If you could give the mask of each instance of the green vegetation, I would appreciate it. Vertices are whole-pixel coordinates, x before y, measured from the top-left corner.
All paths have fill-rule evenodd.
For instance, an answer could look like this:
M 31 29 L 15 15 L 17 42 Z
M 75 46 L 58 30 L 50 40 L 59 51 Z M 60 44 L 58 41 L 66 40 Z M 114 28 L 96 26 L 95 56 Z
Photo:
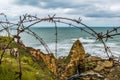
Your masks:
M 85 70 L 90 70 L 95 68 L 96 64 L 95 62 L 86 62 L 84 65 Z
M 48 69 L 45 67 L 44 68 L 44 69 L 39 66 L 40 65 L 36 63 L 38 62 L 34 62 L 31 58 L 27 51 L 26 52 L 22 46 L 20 49 L 20 53 L 22 54 L 21 58 L 22 68 L 22 80 L 53 80 Z M 6 52 L 2 60 L 2 64 L 0 64 L 0 80 L 15 80 L 15 79 L 18 75 L 14 73 L 19 72 L 19 68 L 18 61 L 17 57 L 14 57 L 10 55 L 11 54 Z M 3 46 L 7 45 L 12 38 L 8 37 L 6 37 L 0 36 L 0 47 L 1 47 L 0 50 L 0 55 L 2 52 L 2 47 L 1 45 L 5 45 Z M 16 48 L 17 48 L 17 45 L 15 41 L 12 41 L 12 45 L 11 43 L 9 47 Z
M 71 58 L 70 54 L 69 54 L 66 59 L 65 62 L 67 65 L 70 61 L 70 57 Z
M 32 61 L 29 57 L 26 57 L 26 61 L 22 61 L 22 69 L 23 75 L 22 76 L 22 80 L 52 80 L 52 78 L 50 76 L 49 71 L 45 70 L 44 72 L 40 67 L 39 69 L 39 65 L 38 65 Z M 17 76 L 18 75 L 14 75 L 16 74 L 14 73 L 19 71 L 17 60 L 12 58 L 5 58 L 4 57 L 3 62 L 0 66 L 0 80 L 14 80 Z M 31 64 L 32 62 L 33 64 L 32 66 Z M 29 64 L 30 63 L 30 66 Z
M 0 48 L 2 48 L 6 46 L 10 41 L 12 41 L 10 45 L 9 44 L 9 48 L 16 48 L 17 47 L 17 43 L 14 41 L 13 41 L 12 37 L 0 36 Z

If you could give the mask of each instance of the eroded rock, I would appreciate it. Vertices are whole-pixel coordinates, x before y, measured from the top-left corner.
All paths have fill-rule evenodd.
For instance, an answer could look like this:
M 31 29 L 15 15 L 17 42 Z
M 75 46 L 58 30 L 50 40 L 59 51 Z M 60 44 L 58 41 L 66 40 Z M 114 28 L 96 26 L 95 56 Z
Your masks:
M 78 40 L 76 41 L 75 41 L 73 45 L 67 58 L 66 59 L 67 67 L 66 65 L 65 71 L 62 75 L 62 76 L 65 80 L 66 78 L 71 76 L 75 74 L 77 72 L 77 68 L 79 64 L 80 66 L 84 65 L 84 61 L 83 61 L 86 55 L 85 56 L 85 52 L 81 42 Z
M 106 68 L 111 68 L 113 65 L 113 61 L 98 61 L 97 63 L 97 67 L 93 70 L 98 71 L 100 71 Z
M 56 59 L 53 54 L 45 54 L 41 51 L 39 49 L 37 50 L 30 47 L 27 47 L 27 48 L 30 53 L 34 58 L 35 59 L 39 62 L 42 67 L 46 67 L 53 73 L 55 74 L 53 75 L 57 75 L 57 71 L 55 70 L 57 70 Z
M 103 65 L 105 66 L 103 67 L 109 68 L 113 66 L 113 61 L 104 61 Z

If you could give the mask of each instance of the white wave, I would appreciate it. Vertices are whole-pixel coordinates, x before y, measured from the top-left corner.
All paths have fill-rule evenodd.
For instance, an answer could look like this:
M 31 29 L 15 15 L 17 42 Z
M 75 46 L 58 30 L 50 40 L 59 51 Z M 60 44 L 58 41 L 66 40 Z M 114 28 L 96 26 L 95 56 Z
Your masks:
M 94 39 L 84 38 L 83 39 L 82 37 L 78 39 L 83 43 L 92 43 L 96 41 Z
M 96 40 L 90 39 L 80 38 L 80 40 L 83 44 L 83 46 L 87 54 L 88 53 L 92 55 L 92 56 L 96 56 L 104 58 L 108 57 L 107 56 L 107 54 L 105 52 L 104 47 L 102 43 L 98 43 L 94 41 Z M 74 41 L 78 39 L 72 39 L 70 40 L 65 40 L 61 42 L 58 42 L 57 47 L 57 52 L 58 50 L 57 55 L 58 57 L 63 56 L 67 56 L 68 55 L 70 50 L 72 46 Z M 111 42 L 107 43 L 108 47 L 109 45 L 111 50 L 115 56 L 120 56 L 120 50 L 118 46 L 117 47 L 116 43 L 111 43 L 113 42 L 109 43 Z M 50 49 L 54 54 L 55 52 L 55 43 L 51 43 L 47 44 Z M 35 48 L 40 49 L 41 49 L 41 51 L 45 52 L 46 54 L 46 52 L 43 46 L 38 46 Z M 87 44 L 85 43 L 83 42 L 87 42 Z
M 112 47 L 120 47 L 116 44 L 118 43 L 113 42 L 115 43 L 106 43 L 107 46 Z
M 66 43 L 58 43 L 57 46 L 57 53 L 58 57 L 63 56 L 67 56 L 71 48 L 72 44 Z M 55 53 L 55 43 L 49 43 L 48 46 L 52 52 L 53 53 Z M 47 53 L 44 47 L 43 46 L 34 47 L 37 49 L 41 49 L 41 51 L 44 51 L 42 52 Z
M 85 38 L 81 37 L 79 39 L 82 43 L 92 43 L 96 41 L 93 39 L 87 38 L 89 37 Z M 77 39 L 75 38 L 73 39 L 70 40 L 72 41 L 76 41 Z
M 84 46 L 90 46 L 95 47 L 104 48 L 104 45 L 101 43 L 91 43 L 85 44 L 83 43 Z M 115 48 L 120 47 L 115 43 L 106 43 L 107 46 L 111 48 Z
M 102 44 L 99 43 L 95 43 L 97 44 L 91 44 L 95 47 L 103 48 L 105 46 L 101 43 Z

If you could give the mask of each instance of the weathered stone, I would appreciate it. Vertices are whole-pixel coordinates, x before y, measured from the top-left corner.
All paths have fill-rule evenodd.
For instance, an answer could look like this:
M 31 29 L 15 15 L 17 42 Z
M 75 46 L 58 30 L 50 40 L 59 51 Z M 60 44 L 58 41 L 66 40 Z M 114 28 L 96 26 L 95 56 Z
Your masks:
M 67 58 L 66 57 L 66 61 L 67 65 L 65 69 L 65 73 L 64 73 L 61 75 L 65 78 L 64 79 L 71 76 L 75 74 L 77 70 L 78 64 L 80 64 L 80 61 L 83 61 L 84 60 L 86 55 L 85 56 L 85 52 L 81 42 L 78 40 L 76 41 L 75 41 L 73 45 Z M 84 64 L 85 63 L 81 62 L 81 66 L 84 65 Z
M 100 61 L 103 60 L 99 57 L 91 56 L 86 59 L 88 62 L 96 61 Z
M 92 56 L 88 53 L 86 53 L 85 57 L 89 57 Z
M 107 78 L 105 78 L 105 80 L 110 80 Z
M 53 54 L 44 54 L 42 51 L 34 49 L 30 47 L 26 47 L 26 48 L 35 59 L 39 62 L 42 67 L 46 66 L 53 74 L 54 72 L 54 75 L 57 75 L 57 70 L 56 72 L 57 69 L 56 60 Z
M 100 71 L 104 69 L 104 67 L 99 65 L 93 70 L 98 71 Z
M 82 79 L 84 80 L 91 80 L 90 77 L 86 77 L 84 78 Z
M 113 61 L 98 61 L 97 63 L 97 67 L 93 70 L 98 71 L 100 71 L 106 68 L 111 68 L 113 65 Z
M 111 69 L 110 73 L 105 77 L 109 80 L 120 80 L 120 66 L 118 65 L 119 66 L 115 66 Z
M 74 42 L 69 54 L 67 58 L 66 59 L 68 64 L 70 61 L 70 60 L 77 59 L 81 59 L 81 60 L 85 58 L 85 52 L 81 42 L 78 40 Z
M 113 61 L 106 61 L 103 63 L 104 67 L 109 68 L 113 66 Z

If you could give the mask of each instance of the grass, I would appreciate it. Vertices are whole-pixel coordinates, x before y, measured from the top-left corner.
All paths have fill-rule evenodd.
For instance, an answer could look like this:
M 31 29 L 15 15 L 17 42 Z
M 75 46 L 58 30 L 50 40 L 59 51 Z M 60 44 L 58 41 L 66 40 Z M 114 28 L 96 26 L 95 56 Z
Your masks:
M 28 52 L 23 49 L 25 48 L 21 47 L 20 48 L 20 52 L 22 56 L 21 55 L 22 70 L 22 80 L 53 80 L 51 75 L 50 74 L 49 70 L 45 67 L 44 68 L 44 69 L 39 66 L 40 65 L 36 63 L 38 62 L 34 62 L 31 58 Z M 15 78 L 19 75 L 17 75 L 14 73 L 19 71 L 19 69 L 18 61 L 17 57 L 14 57 L 9 54 L 10 53 L 5 53 L 5 54 L 2 60 L 2 64 L 0 64 L 0 80 L 15 80 Z M 12 38 L 8 37 L 0 36 L 0 47 L 2 48 L 1 44 L 3 45 L 7 45 L 8 43 Z M 15 41 L 12 41 L 12 42 L 9 47 L 13 48 L 17 48 L 17 45 Z M 3 52 L 1 51 L 0 49 L 0 54 Z
M 21 61 L 22 59 L 22 71 L 23 75 L 22 76 L 22 80 L 53 80 L 51 76 L 50 77 L 49 69 L 48 71 L 46 67 L 43 72 L 42 68 L 40 68 L 38 64 L 32 60 L 28 55 L 28 57 L 26 56 L 22 56 Z M 18 76 L 16 75 L 15 74 L 16 70 L 18 72 L 19 71 L 17 59 L 7 55 L 5 55 L 5 58 L 4 56 L 2 64 L 0 64 L 0 80 L 16 80 L 14 79 Z
M 12 42 L 11 43 L 9 46 L 11 48 L 16 48 L 17 46 L 17 44 L 14 40 L 13 42 L 12 39 L 12 37 L 0 36 L 0 48 L 4 48 L 2 47 L 6 46 L 11 40 Z

